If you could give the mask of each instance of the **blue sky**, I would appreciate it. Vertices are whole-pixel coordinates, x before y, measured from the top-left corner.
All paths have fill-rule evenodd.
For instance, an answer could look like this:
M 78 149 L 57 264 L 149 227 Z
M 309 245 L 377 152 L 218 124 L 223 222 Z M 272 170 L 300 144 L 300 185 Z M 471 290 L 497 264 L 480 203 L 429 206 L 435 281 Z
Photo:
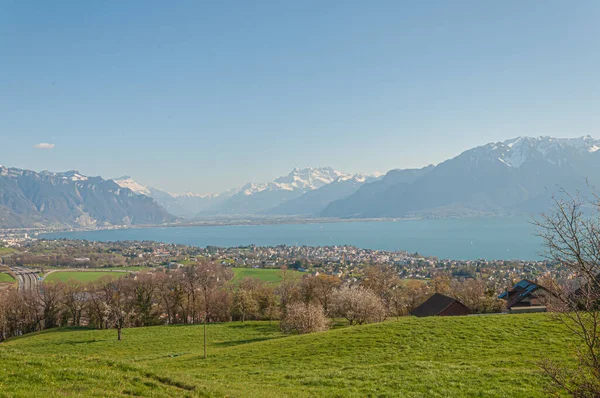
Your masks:
M 579 136 L 589 134 L 599 138 L 600 106 L 600 1 L 437 1 L 417 2 L 387 1 L 218 1 L 130 1 L 0 1 L 0 164 L 37 170 L 80 170 L 83 174 L 111 177 L 128 174 L 140 182 L 173 191 L 215 192 L 251 181 L 261 182 L 289 172 L 293 167 L 331 166 L 344 171 L 380 171 L 438 163 L 470 147 L 522 135 Z M 38 143 L 54 143 L 53 149 L 33 148 Z

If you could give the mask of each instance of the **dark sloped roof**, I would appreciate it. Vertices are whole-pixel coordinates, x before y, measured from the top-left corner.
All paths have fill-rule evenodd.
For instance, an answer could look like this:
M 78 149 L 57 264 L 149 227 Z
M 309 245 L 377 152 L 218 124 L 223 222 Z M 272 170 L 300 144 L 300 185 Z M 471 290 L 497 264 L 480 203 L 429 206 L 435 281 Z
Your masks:
M 459 302 L 452 298 L 439 293 L 435 293 L 435 294 L 411 312 L 410 314 L 418 317 L 433 316 L 438 315 L 455 302 Z
M 502 293 L 498 298 L 507 300 L 506 306 L 509 308 L 513 307 L 527 297 L 532 296 L 535 291 L 540 290 L 546 291 L 545 288 L 529 280 L 524 279 L 519 282 L 513 286 L 513 287 L 510 291 Z

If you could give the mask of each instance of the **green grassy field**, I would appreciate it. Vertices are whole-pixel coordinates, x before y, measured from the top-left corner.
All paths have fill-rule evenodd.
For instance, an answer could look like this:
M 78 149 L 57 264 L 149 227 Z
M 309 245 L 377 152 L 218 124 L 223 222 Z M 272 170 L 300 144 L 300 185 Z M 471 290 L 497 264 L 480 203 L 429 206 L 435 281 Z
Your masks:
M 128 274 L 125 272 L 95 271 L 62 271 L 60 272 L 54 272 L 47 276 L 45 280 L 46 282 L 60 281 L 65 282 L 73 280 L 83 282 L 91 282 L 107 276 L 116 278 L 117 277 L 122 277 Z
M 0 272 L 0 283 L 12 283 L 16 282 L 14 278 L 9 274 L 8 273 Z
M 202 326 L 168 326 L 124 330 L 124 341 L 117 343 L 115 330 L 104 331 L 63 329 L 17 338 L 0 345 L 0 396 L 41 396 L 50 395 L 83 396 L 99 395 L 271 397 L 290 396 L 364 397 L 370 396 L 435 397 L 545 397 L 548 381 L 536 365 L 545 356 L 574 365 L 573 340 L 563 327 L 544 314 L 444 318 L 404 318 L 379 324 L 343 328 L 309 335 L 283 337 L 275 323 L 253 322 L 209 325 L 209 359 L 202 359 Z
M 0 247 L 0 255 L 4 255 L 12 253 L 14 250 L 15 249 L 3 247 Z
M 152 269 L 152 268 L 144 266 L 124 266 L 120 267 L 109 267 L 99 268 L 104 271 L 118 270 L 134 272 L 148 270 Z
M 231 283 L 239 283 L 243 278 L 250 277 L 257 278 L 265 282 L 272 283 L 278 283 L 281 279 L 281 269 L 267 269 L 245 268 L 231 268 L 234 273 L 234 277 Z M 293 270 L 293 275 L 300 277 L 302 273 Z

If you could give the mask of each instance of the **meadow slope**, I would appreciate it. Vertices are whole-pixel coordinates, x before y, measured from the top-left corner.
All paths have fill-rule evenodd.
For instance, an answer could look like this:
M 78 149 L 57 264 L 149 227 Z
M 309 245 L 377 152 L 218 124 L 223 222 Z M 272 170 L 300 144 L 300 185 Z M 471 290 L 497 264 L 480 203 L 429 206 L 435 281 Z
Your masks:
M 573 340 L 563 327 L 545 314 L 530 314 L 417 319 L 408 317 L 379 324 L 343 328 L 309 335 L 283 337 L 275 323 L 253 322 L 209 325 L 209 359 L 202 359 L 202 326 L 165 326 L 124 330 L 124 341 L 117 343 L 115 330 L 58 329 L 22 337 L 0 344 L 0 396 L 39 396 L 43 395 L 96 396 L 219 396 L 242 397 L 312 396 L 495 397 L 519 396 L 546 397 L 547 381 L 536 365 L 545 356 L 574 365 Z

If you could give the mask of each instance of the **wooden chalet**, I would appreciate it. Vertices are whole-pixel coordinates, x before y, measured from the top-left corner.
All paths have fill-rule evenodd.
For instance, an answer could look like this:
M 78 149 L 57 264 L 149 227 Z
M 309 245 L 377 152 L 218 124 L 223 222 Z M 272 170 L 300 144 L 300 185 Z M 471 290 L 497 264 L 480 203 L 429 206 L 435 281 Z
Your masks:
M 536 312 L 546 312 L 547 310 L 545 303 L 548 296 L 550 294 L 548 290 L 534 282 L 524 279 L 517 283 L 509 290 L 498 296 L 498 298 L 506 301 L 506 307 L 510 313 Z

